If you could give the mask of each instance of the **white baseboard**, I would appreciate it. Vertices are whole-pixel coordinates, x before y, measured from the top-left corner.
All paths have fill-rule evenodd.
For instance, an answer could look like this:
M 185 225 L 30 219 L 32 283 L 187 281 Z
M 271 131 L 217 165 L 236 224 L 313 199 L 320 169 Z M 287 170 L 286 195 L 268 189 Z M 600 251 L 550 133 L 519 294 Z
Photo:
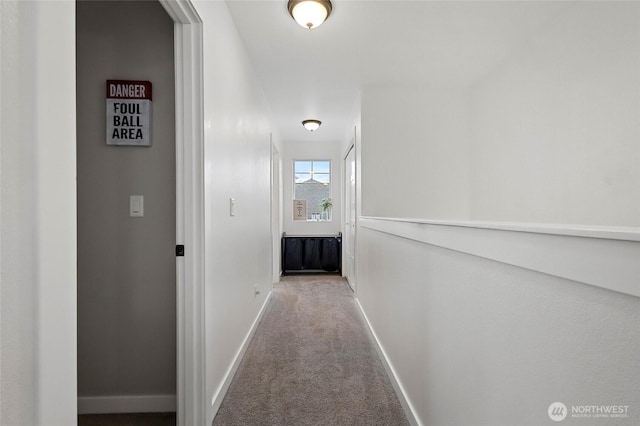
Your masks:
M 269 292 L 261 308 L 243 342 L 236 355 L 232 364 L 228 369 L 222 384 L 214 394 L 211 401 L 211 406 L 214 417 L 220 407 L 225 396 L 229 388 L 233 378 L 241 362 L 252 339 L 263 316 L 267 306 L 270 301 L 273 292 Z
M 78 397 L 78 414 L 95 414 L 118 413 L 135 413 L 158 412 L 176 412 L 176 395 L 119 395 L 116 396 Z
M 409 422 L 413 426 L 420 426 L 421 424 L 415 410 L 410 402 L 402 385 L 398 378 L 394 369 L 381 345 L 379 340 L 371 324 L 358 299 L 356 298 L 355 300 L 359 310 L 370 332 L 374 339 L 376 349 L 386 371 L 389 377 L 393 387 L 403 408 Z

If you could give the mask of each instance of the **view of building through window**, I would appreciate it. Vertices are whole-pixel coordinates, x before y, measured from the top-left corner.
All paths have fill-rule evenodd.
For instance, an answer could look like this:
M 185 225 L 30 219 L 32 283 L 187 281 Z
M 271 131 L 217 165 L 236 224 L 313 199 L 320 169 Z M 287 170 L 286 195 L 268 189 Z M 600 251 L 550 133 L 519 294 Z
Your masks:
M 328 160 L 306 160 L 302 161 L 296 160 L 294 163 L 294 200 L 307 200 L 307 221 L 331 220 L 331 162 Z

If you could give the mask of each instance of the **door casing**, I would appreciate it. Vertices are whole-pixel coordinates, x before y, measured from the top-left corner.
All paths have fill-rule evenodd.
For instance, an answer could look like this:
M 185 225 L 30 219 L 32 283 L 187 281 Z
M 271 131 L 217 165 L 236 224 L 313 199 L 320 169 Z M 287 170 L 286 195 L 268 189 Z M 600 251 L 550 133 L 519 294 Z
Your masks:
M 205 384 L 205 353 L 204 258 L 204 162 L 203 61 L 203 36 L 202 21 L 190 0 L 159 0 L 174 22 L 176 113 L 176 244 L 182 244 L 185 248 L 184 257 L 176 257 L 177 367 L 176 424 L 180 426 L 204 424 L 206 417 Z
M 344 205 L 345 209 L 343 226 L 344 232 L 343 238 L 344 242 L 344 266 L 343 270 L 349 284 L 353 291 L 356 292 L 355 261 L 355 251 L 356 225 L 357 216 L 356 213 L 356 173 L 355 144 L 353 140 L 344 158 Z

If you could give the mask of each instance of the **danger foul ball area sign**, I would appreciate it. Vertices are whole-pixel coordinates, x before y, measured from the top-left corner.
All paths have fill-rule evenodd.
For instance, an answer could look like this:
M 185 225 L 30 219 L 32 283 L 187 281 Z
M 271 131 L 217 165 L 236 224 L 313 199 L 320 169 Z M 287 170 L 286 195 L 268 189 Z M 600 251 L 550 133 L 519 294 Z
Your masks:
M 150 81 L 106 80 L 106 141 L 107 145 L 128 146 L 151 146 L 150 124 L 152 93 L 152 86 Z

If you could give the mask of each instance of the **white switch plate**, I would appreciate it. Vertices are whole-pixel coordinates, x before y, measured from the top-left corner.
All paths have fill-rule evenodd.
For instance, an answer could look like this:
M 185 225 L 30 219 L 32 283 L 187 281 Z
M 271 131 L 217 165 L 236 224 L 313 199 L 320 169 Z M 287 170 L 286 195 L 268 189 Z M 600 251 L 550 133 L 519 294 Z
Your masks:
M 129 213 L 130 217 L 144 217 L 144 197 L 141 195 L 130 195 L 130 211 Z
M 230 198 L 230 216 L 235 216 L 235 200 L 234 198 Z

